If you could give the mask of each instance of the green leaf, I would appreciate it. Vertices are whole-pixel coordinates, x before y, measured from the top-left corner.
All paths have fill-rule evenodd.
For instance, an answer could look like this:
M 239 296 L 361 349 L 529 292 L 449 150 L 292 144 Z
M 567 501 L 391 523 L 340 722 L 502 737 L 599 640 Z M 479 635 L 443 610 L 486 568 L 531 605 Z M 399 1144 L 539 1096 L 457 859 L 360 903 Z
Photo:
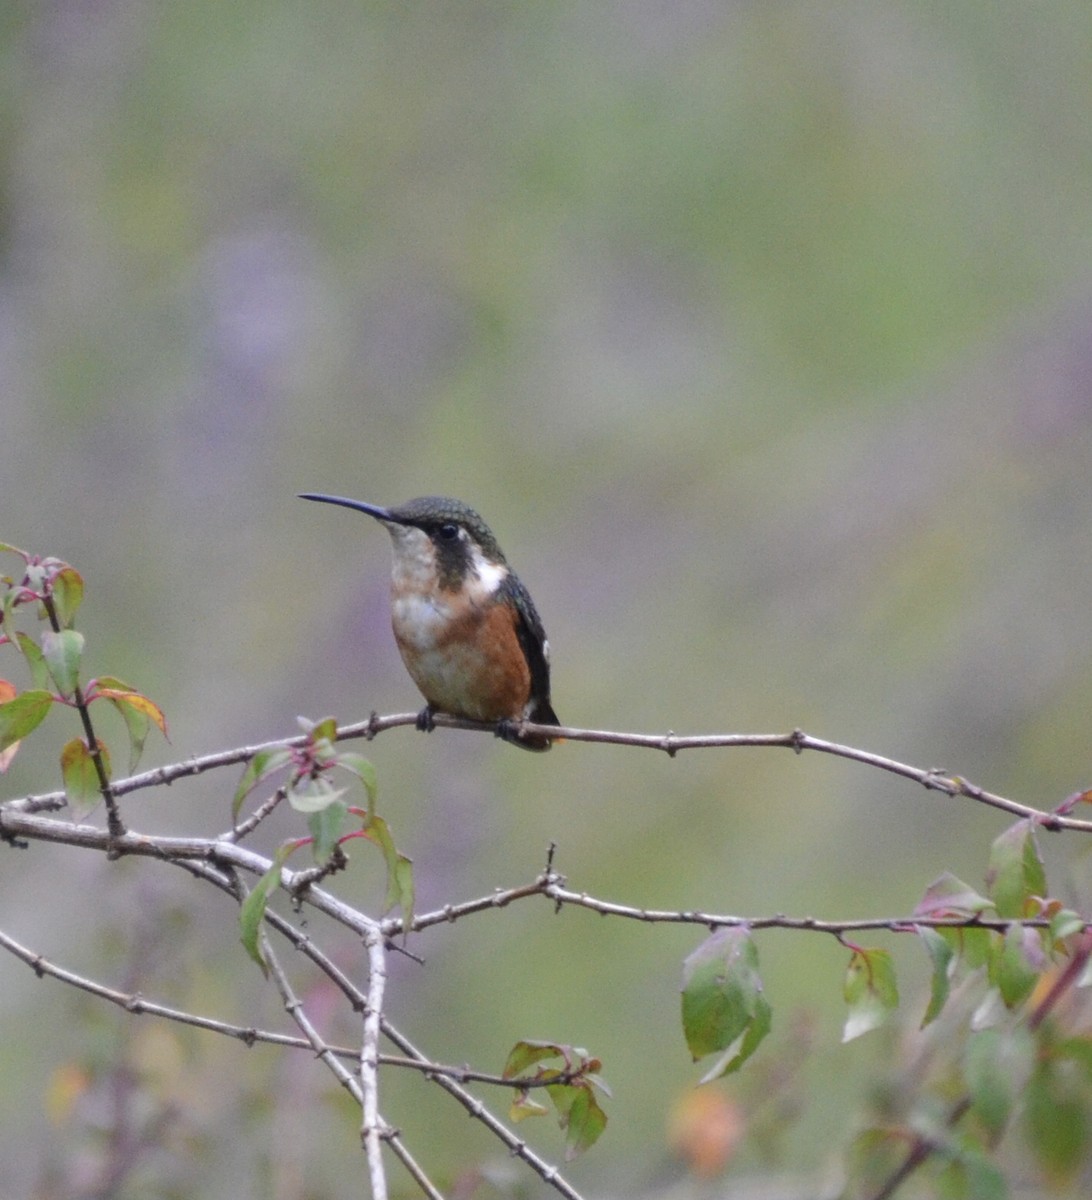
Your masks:
M 66 743 L 61 752 L 60 763 L 67 800 L 77 817 L 88 813 L 101 800 L 101 786 L 94 760 L 87 742 L 79 737 Z M 111 775 L 109 752 L 104 744 L 99 741 L 98 748 L 101 760 L 108 779 Z
M 83 597 L 84 585 L 82 577 L 78 571 L 69 565 L 65 565 L 52 577 L 51 584 L 52 597 L 58 620 L 64 629 L 70 628 Z
M 971 1017 L 970 1028 L 976 1031 L 996 1027 L 1007 1026 L 1010 1022 L 1010 1015 L 999 990 L 996 986 L 990 986 L 974 1010 Z M 1000 945 L 1000 938 L 996 940 Z
M 347 788 L 336 788 L 323 776 L 313 777 L 308 775 L 300 779 L 292 780 L 287 791 L 287 797 L 292 807 L 297 811 L 307 815 L 319 812 L 340 799 L 346 794 Z
M 772 1016 L 758 972 L 758 952 L 746 928 L 722 929 L 708 937 L 684 962 L 682 1001 L 682 1024 L 688 1047 L 695 1061 L 710 1054 L 720 1053 L 720 1057 L 703 1077 L 702 1083 L 737 1069 L 754 1051 L 769 1031 Z
M 931 1023 L 940 1014 L 949 996 L 952 971 L 955 961 L 955 955 L 951 944 L 933 928 L 919 925 L 917 932 L 929 955 L 932 965 L 931 993 L 929 1003 L 921 1024 L 922 1028 Z
M 277 849 L 271 866 L 255 884 L 244 900 L 240 908 L 239 921 L 241 940 L 249 955 L 260 967 L 268 978 L 268 967 L 261 949 L 260 936 L 264 915 L 271 893 L 280 886 L 283 865 L 290 853 L 299 846 L 297 842 L 288 842 Z
M 362 755 L 353 751 L 342 751 L 334 755 L 332 763 L 356 776 L 365 787 L 368 799 L 367 808 L 369 817 L 374 816 L 378 788 L 376 771 L 374 765 Z
M 40 647 L 36 641 L 24 632 L 18 631 L 15 635 L 15 639 L 27 663 L 34 688 L 48 691 L 51 681 L 49 671 Z
M 988 970 L 990 982 L 996 986 L 1006 1006 L 1011 1009 L 1023 1001 L 1032 991 L 1039 977 L 1039 970 L 1035 964 L 1043 964 L 1041 943 L 1035 930 L 1015 924 L 1009 926 L 1003 938 L 995 942 Z
M 991 930 L 965 927 L 963 928 L 938 928 L 934 931 L 951 946 L 954 953 L 958 954 L 967 968 L 973 970 L 988 963 L 996 936 Z
M 963 1148 L 942 1167 L 935 1177 L 937 1200 L 1007 1200 L 1009 1192 L 1005 1176 L 995 1164 L 977 1148 L 968 1145 Z
M 562 1059 L 562 1067 L 539 1068 L 532 1077 L 537 1081 L 558 1080 L 545 1088 L 555 1108 L 561 1127 L 567 1131 L 566 1158 L 570 1161 L 594 1144 L 605 1128 L 608 1120 L 595 1095 L 597 1089 L 609 1095 L 609 1088 L 595 1073 L 602 1065 L 584 1049 L 557 1042 L 523 1039 L 512 1047 L 503 1071 L 504 1079 L 518 1079 L 526 1076 L 530 1068 L 547 1059 Z M 531 1099 L 526 1088 L 518 1092 L 508 1115 L 517 1121 L 533 1115 L 543 1115 L 544 1107 Z
M 313 745 L 325 741 L 331 748 L 337 736 L 337 726 L 335 717 L 327 717 L 311 725 L 308 731 Z
M 128 768 L 130 774 L 136 771 L 151 725 L 149 717 L 139 706 L 117 698 L 109 697 L 124 722 L 128 736 L 130 750 Z
M 1050 921 L 1050 933 L 1052 940 L 1059 942 L 1082 931 L 1085 923 L 1079 914 L 1071 910 L 1062 908 L 1052 914 Z
M 348 812 L 344 803 L 337 800 L 310 814 L 307 821 L 312 840 L 314 860 L 319 863 L 326 863 L 334 852 L 338 842 L 344 831 L 344 827 Z
M 844 996 L 849 1009 L 843 1033 L 843 1042 L 847 1042 L 881 1025 L 898 1004 L 898 994 L 893 962 L 890 953 L 882 949 L 862 948 L 853 951 L 844 984 Z
M 1049 1059 L 1041 1062 L 1033 1074 L 1023 1097 L 1026 1128 L 1029 1142 L 1041 1167 L 1056 1186 L 1073 1179 L 1086 1159 L 1089 1148 L 1089 1120 L 1087 1091 L 1075 1087 L 1073 1079 L 1058 1069 L 1056 1063 Z
M 77 630 L 64 629 L 59 632 L 48 630 L 43 633 L 41 642 L 44 659 L 56 686 L 61 695 L 68 697 L 77 689 L 80 662 L 84 645 L 84 637 Z
M 0 631 L 10 638 L 14 638 L 15 633 L 12 615 L 16 605 L 19 594 L 18 590 L 8 585 L 0 595 Z
M 232 822 L 237 822 L 239 810 L 246 797 L 258 784 L 285 767 L 292 761 L 291 751 L 284 747 L 273 747 L 259 751 L 249 760 L 234 794 L 232 805 Z
M 0 552 L 8 552 L 16 554 L 23 559 L 24 563 L 28 561 L 30 557 L 28 553 L 10 544 L 4 542 L 0 542 Z
M 1058 1059 L 1068 1059 L 1077 1065 L 1083 1073 L 1087 1082 L 1092 1084 L 1092 1037 L 1076 1035 L 1062 1039 L 1056 1044 L 1055 1055 Z
M 867 1128 L 858 1133 L 849 1144 L 847 1159 L 848 1172 L 855 1185 L 855 1190 L 849 1194 L 856 1196 L 869 1195 L 888 1182 L 906 1158 L 906 1138 L 903 1130 L 886 1126 Z
M 568 1064 L 579 1061 L 586 1053 L 569 1045 L 546 1040 L 522 1039 L 515 1043 L 510 1051 L 502 1072 L 502 1077 L 507 1080 L 524 1076 L 531 1066 L 546 1059 L 560 1057 Z
M 558 1111 L 560 1123 L 566 1131 L 565 1161 L 572 1161 L 595 1143 L 604 1131 L 607 1123 L 607 1116 L 599 1105 L 591 1087 L 584 1083 L 565 1086 L 547 1087 L 548 1091 Z
M 1017 822 L 1002 833 L 992 844 L 986 877 L 988 890 L 1000 917 L 1018 918 L 1026 915 L 1025 904 L 1032 896 L 1046 897 L 1047 889 L 1044 867 L 1037 846 L 1032 823 L 1025 819 Z
M 387 889 L 385 905 L 388 912 L 396 906 L 401 908 L 403 930 L 407 934 L 412 923 L 415 897 L 415 887 L 412 868 L 412 860 L 397 850 L 388 826 L 383 818 L 374 815 L 369 821 L 362 835 L 379 847 L 383 854 L 387 870 Z
M 991 1144 L 996 1144 L 1003 1134 L 1032 1067 L 1034 1051 L 1031 1037 L 1023 1030 L 1004 1032 L 992 1029 L 970 1033 L 965 1050 L 964 1074 L 974 1113 L 985 1129 Z
M 511 1103 L 508 1111 L 509 1119 L 517 1123 L 529 1117 L 547 1115 L 549 1110 L 546 1106 L 533 1100 L 528 1091 L 518 1091 Z
M 23 692 L 15 698 L 0 705 L 0 751 L 4 750 L 27 735 L 43 721 L 53 703 L 53 699 L 49 691 L 36 689 Z

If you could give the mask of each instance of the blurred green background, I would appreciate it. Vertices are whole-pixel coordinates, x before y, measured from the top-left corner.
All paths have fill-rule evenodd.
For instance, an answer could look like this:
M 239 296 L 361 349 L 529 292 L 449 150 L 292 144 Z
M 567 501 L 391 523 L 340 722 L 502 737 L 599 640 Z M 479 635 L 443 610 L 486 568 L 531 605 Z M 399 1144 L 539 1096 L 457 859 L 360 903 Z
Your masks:
M 634 731 L 806 731 L 965 777 L 1043 807 L 1087 784 L 1092 413 L 1092 11 L 1086 3 L 811 2 L 445 3 L 8 0 L 0 15 L 0 539 L 70 560 L 85 573 L 89 669 L 136 682 L 167 710 L 173 742 L 151 746 L 147 765 L 294 732 L 296 713 L 350 720 L 418 707 L 387 627 L 387 535 L 365 518 L 296 501 L 300 489 L 395 503 L 428 491 L 457 495 L 481 510 L 537 600 L 553 645 L 555 706 L 566 723 Z M 905 914 L 941 869 L 978 884 L 1003 817 L 843 762 L 761 749 L 666 756 L 573 744 L 533 757 L 478 736 L 398 730 L 369 747 L 398 844 L 415 859 L 422 910 L 534 878 L 552 840 L 572 887 L 631 905 L 839 917 Z M 173 1110 L 171 1133 L 128 1185 L 134 1195 L 360 1195 L 356 1120 L 312 1061 L 130 1020 L 9 962 L 0 964 L 0 1157 L 11 1194 L 59 1195 L 83 1155 L 93 1161 L 102 1087 L 79 1084 L 124 1059 Z M 655 1190 L 674 1177 L 664 1130 L 673 1101 L 696 1079 L 677 1021 L 680 965 L 701 931 L 637 926 L 530 903 L 423 934 L 392 968 L 390 1017 L 437 1059 L 497 1070 L 518 1036 L 574 1041 L 600 1056 L 615 1094 L 604 1141 L 568 1172 L 584 1191 Z M 229 904 L 167 868 L 39 847 L 3 856 L 4 928 L 43 954 L 115 985 L 241 1023 L 287 1024 L 238 944 Z M 754 1068 L 810 1013 L 814 1045 L 799 1083 L 803 1114 L 765 1159 L 748 1143 L 732 1169 L 829 1178 L 852 1131 L 865 1080 L 891 1051 L 880 1036 L 839 1046 L 844 951 L 829 939 L 773 931 L 758 941 L 776 1028 Z M 434 1089 L 396 1075 L 385 1079 L 383 1110 L 439 1181 L 511 1168 L 500 1148 Z M 211 834 L 225 827 L 235 776 L 219 774 L 127 800 L 126 817 L 139 830 Z M 7 796 L 56 788 L 63 715 L 39 731 L 3 781 Z M 1087 900 L 1085 848 L 1072 837 L 1048 845 L 1053 889 L 1071 903 Z M 927 972 L 920 946 L 890 937 L 912 1019 Z M 340 888 L 360 905 L 376 903 L 379 865 L 361 853 Z M 319 987 L 307 993 L 330 1035 L 352 1041 L 355 1026 Z M 547 1158 L 560 1157 L 559 1131 L 544 1122 L 520 1128 Z M 360 977 L 360 949 L 315 926 Z M 282 814 L 257 842 L 267 850 L 298 827 Z M 747 1106 L 758 1102 L 746 1071 L 725 1089 Z

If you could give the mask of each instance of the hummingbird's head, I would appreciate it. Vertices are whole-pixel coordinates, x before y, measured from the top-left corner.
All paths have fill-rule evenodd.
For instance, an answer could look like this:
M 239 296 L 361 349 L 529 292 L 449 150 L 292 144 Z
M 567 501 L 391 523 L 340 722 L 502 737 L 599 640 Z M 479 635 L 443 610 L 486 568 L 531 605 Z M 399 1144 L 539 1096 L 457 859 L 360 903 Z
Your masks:
M 453 498 L 432 496 L 416 498 L 396 507 L 387 508 L 333 495 L 305 493 L 300 498 L 341 505 L 371 515 L 385 525 L 392 538 L 395 584 L 426 590 L 434 586 L 449 591 L 458 590 L 471 581 L 480 581 L 488 592 L 494 591 L 509 573 L 505 557 L 488 526 L 475 510 Z

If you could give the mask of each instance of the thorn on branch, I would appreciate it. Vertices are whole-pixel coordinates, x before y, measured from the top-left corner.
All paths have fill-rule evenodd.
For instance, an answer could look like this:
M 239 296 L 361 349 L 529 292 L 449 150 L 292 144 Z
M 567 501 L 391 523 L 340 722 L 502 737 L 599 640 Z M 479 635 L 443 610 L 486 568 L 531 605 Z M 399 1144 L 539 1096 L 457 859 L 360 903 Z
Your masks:
M 794 753 L 798 755 L 802 753 L 807 744 L 807 736 L 801 728 L 795 728 L 791 735 L 790 745 Z
M 417 964 L 423 966 L 426 961 L 424 957 L 410 950 L 400 942 L 398 942 L 387 936 L 384 940 L 384 949 L 390 952 L 401 954 Z

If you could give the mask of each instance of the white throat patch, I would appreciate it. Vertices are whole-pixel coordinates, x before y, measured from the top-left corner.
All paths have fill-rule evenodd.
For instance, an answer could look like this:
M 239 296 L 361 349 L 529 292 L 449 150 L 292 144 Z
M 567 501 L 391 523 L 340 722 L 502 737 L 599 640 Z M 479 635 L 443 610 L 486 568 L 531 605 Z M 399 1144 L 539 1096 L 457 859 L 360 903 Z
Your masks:
M 477 585 L 472 583 L 471 589 L 477 599 L 491 597 L 500 588 L 508 574 L 508 570 L 505 566 L 487 560 L 477 545 L 473 544 L 471 548 L 471 566 L 473 571 L 477 576 Z

